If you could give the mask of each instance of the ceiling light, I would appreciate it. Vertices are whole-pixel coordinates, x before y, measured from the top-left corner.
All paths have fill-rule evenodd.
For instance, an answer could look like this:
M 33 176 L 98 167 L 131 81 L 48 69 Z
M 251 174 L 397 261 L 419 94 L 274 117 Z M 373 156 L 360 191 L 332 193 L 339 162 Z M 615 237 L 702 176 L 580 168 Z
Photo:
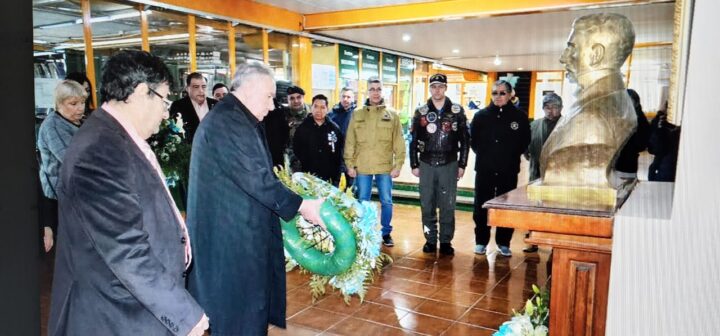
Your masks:
M 453 48 L 452 53 L 457 54 L 461 51 L 458 49 L 454 49 Z
M 297 43 L 294 43 L 293 42 L 292 47 L 298 47 L 301 46 Z
M 525 69 L 522 67 L 518 67 L 517 70 L 520 71 Z
M 496 56 L 493 62 L 494 65 L 498 66 L 502 64 L 502 61 L 500 60 L 499 55 L 496 55 Z
M 407 42 L 411 40 L 411 36 L 408 34 L 403 34 L 402 36 L 402 40 L 406 42 Z

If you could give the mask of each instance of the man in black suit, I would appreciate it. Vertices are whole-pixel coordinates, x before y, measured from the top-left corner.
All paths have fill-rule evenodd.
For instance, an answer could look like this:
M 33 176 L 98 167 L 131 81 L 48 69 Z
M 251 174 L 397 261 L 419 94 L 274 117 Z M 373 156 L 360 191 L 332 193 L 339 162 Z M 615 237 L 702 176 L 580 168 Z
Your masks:
M 175 118 L 179 112 L 184 122 L 184 128 L 187 141 L 191 143 L 200 122 L 218 101 L 214 99 L 206 97 L 207 81 L 201 73 L 193 72 L 186 77 L 186 88 L 187 96 L 172 103 L 170 110 L 170 117 Z
M 165 185 L 165 179 L 155 155 L 145 140 L 158 131 L 161 121 L 167 118 L 170 73 L 159 58 L 143 51 L 124 51 L 110 58 L 104 67 L 102 78 L 102 94 L 106 102 L 88 118 L 66 151 L 57 187 L 60 228 L 58 233 L 55 269 L 49 323 L 49 335 L 202 335 L 208 327 L 208 320 L 202 309 L 184 287 L 183 273 L 191 261 L 190 241 L 184 222 Z

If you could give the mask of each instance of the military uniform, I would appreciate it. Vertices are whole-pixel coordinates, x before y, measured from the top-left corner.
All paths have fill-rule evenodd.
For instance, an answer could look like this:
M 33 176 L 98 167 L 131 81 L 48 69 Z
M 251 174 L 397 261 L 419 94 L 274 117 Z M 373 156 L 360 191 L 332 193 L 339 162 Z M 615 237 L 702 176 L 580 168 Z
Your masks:
M 438 239 L 437 218 L 436 209 L 440 208 L 440 243 L 450 243 L 454 236 L 455 220 L 454 214 L 456 201 L 457 182 L 458 168 L 466 168 L 469 150 L 469 136 L 466 117 L 463 108 L 446 97 L 443 107 L 438 111 L 431 99 L 424 105 L 415 110 L 411 128 L 410 159 L 411 169 L 419 168 L 420 174 L 420 194 L 423 231 L 428 244 L 436 245 Z

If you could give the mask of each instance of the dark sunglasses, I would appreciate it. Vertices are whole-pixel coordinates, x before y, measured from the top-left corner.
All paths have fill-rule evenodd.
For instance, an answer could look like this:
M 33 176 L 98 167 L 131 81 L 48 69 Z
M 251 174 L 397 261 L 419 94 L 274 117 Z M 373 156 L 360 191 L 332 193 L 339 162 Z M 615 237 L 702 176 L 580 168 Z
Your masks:
M 507 92 L 503 91 L 497 92 L 499 91 L 492 91 L 491 94 L 493 96 L 498 96 L 496 95 L 505 96 L 507 95 Z

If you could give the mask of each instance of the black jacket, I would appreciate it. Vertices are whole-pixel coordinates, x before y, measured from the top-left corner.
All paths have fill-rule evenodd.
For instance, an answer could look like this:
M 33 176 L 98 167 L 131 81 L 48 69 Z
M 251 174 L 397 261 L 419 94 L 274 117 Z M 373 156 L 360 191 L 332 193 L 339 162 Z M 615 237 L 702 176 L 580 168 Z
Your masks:
M 469 137 L 466 117 L 463 109 L 460 105 L 452 103 L 447 97 L 441 112 L 437 110 L 430 98 L 425 105 L 415 110 L 411 128 L 410 159 L 411 168 L 417 168 L 419 164 L 418 158 L 429 165 L 437 166 L 458 161 L 458 168 L 466 168 L 469 151 Z
M 649 139 L 648 148 L 649 153 L 654 155 L 654 159 L 649 168 L 648 175 L 648 180 L 653 181 L 674 182 L 676 173 L 681 128 L 665 121 L 659 122 L 660 117 L 655 117 L 651 124 L 651 135 Z
M 274 110 L 270 111 L 268 115 L 263 119 L 262 123 L 264 124 L 265 134 L 272 160 L 273 166 L 284 165 L 284 154 L 289 138 L 289 127 L 286 120 L 283 106 L 276 102 Z
M 196 131 L 200 122 L 200 120 L 189 97 L 185 97 L 172 103 L 169 114 L 170 114 L 170 118 L 174 118 L 178 112 L 181 114 L 183 121 L 183 127 L 185 131 L 187 142 L 192 143 Z M 211 110 L 218 101 L 212 98 L 206 98 L 206 102 L 208 105 L 208 110 Z
M 491 103 L 488 107 L 476 112 L 471 123 L 471 147 L 476 154 L 475 171 L 480 172 L 489 172 L 503 174 L 517 174 L 520 170 L 520 156 L 527 150 L 530 140 L 530 129 L 527 115 L 511 104 L 499 107 Z
M 340 129 L 336 124 L 327 117 L 322 125 L 317 125 L 312 116 L 310 114 L 297 129 L 293 141 L 294 152 L 301 164 L 301 171 L 313 174 L 324 180 L 337 185 L 341 171 L 341 167 L 343 160 L 343 152 L 344 138 Z
M 643 152 L 647 147 L 650 134 L 650 125 L 646 117 L 641 108 L 636 107 L 637 127 L 635 131 L 621 150 L 615 164 L 615 169 L 622 172 L 631 173 L 636 173 L 638 168 L 638 163 L 639 153 Z

